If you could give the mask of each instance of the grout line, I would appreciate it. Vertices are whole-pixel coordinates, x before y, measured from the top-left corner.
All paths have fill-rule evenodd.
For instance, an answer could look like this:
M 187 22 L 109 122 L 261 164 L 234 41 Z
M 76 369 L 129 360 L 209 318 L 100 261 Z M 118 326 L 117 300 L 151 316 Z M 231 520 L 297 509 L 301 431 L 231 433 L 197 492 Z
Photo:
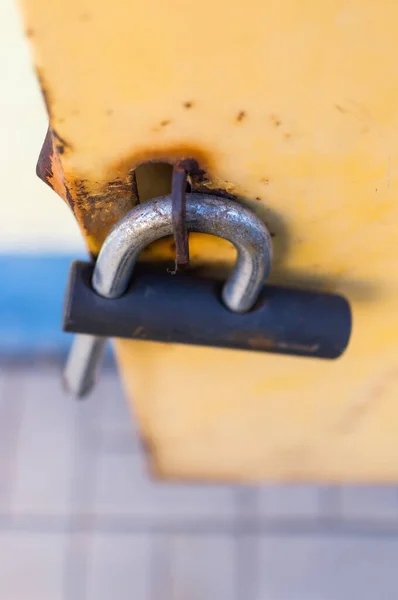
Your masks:
M 76 516 L 71 519 L 55 515 L 33 515 L 13 516 L 11 519 L 6 515 L 0 513 L 0 523 L 3 523 L 1 530 L 18 533 L 39 532 L 45 534 L 72 533 L 104 533 L 112 535 L 127 535 L 148 533 L 155 535 L 210 535 L 225 534 L 234 535 L 307 536 L 331 535 L 329 537 L 349 537 L 356 536 L 361 537 L 398 539 L 398 527 L 395 522 L 390 522 L 381 523 L 377 521 L 370 522 L 369 519 L 357 519 L 348 521 L 336 522 L 333 528 L 324 522 L 303 518 L 263 520 L 246 520 L 244 524 L 240 525 L 232 521 L 221 521 L 198 518 L 194 520 L 152 519 L 136 516 L 129 517 L 113 515 L 102 516 L 82 515 Z
M 151 536 L 151 552 L 149 574 L 149 600 L 171 600 L 173 589 L 173 566 L 171 540 L 169 535 L 161 534 L 159 537 Z
M 75 439 L 75 455 L 71 489 L 71 510 L 68 520 L 68 540 L 65 555 L 64 580 L 63 591 L 65 600 L 83 600 L 87 597 L 88 573 L 88 567 L 93 533 L 96 531 L 96 518 L 92 511 L 95 494 L 98 459 L 98 448 L 100 443 L 98 426 L 95 431 L 90 422 L 98 423 L 98 419 L 93 418 L 98 414 L 100 404 L 98 400 L 90 404 L 86 403 L 83 405 L 77 404 L 74 435 Z M 86 514 L 80 515 L 81 506 L 85 508 Z M 68 398 L 66 401 L 75 401 Z
M 258 559 L 257 538 L 252 535 L 248 535 L 241 531 L 236 537 L 236 547 L 235 582 L 235 600 L 254 600 L 256 591 L 255 587 L 255 583 L 257 579 L 258 567 Z
M 84 600 L 87 596 L 87 560 L 90 549 L 89 538 L 87 532 L 79 534 L 75 534 L 71 531 L 69 531 L 66 550 L 65 551 L 64 567 L 63 600 Z
M 257 564 L 257 554 L 255 542 L 252 537 L 248 536 L 245 529 L 247 520 L 250 519 L 258 520 L 258 493 L 255 487 L 244 486 L 235 489 L 236 511 L 236 531 L 234 536 L 235 542 L 235 600 L 253 600 L 254 596 L 253 581 L 255 576 Z
M 319 519 L 323 522 L 331 527 L 333 527 L 342 520 L 341 493 L 341 486 L 334 485 L 332 486 L 318 486 L 318 501 Z
M 0 450 L 3 460 L 1 466 L 0 504 L 4 518 L 12 518 L 12 499 L 15 486 L 18 461 L 18 449 L 19 441 L 24 415 L 27 397 L 26 389 L 24 389 L 26 384 L 26 379 L 15 375 L 20 369 L 1 369 L 3 382 L 1 393 L 2 404 L 0 407 L 0 422 L 8 425 L 2 429 L 0 446 Z

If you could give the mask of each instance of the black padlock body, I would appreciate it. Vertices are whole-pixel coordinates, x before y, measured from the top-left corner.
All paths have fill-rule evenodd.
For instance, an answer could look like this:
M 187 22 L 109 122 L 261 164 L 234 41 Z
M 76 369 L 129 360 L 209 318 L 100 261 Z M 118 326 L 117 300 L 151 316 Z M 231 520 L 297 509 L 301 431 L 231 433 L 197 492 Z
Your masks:
M 329 359 L 337 358 L 345 351 L 350 337 L 352 320 L 350 306 L 345 298 L 338 295 L 298 290 L 269 285 L 265 286 L 254 309 L 244 314 L 233 313 L 224 306 L 221 300 L 222 281 L 200 277 L 190 272 L 174 276 L 166 271 L 157 272 L 137 267 L 129 287 L 123 296 L 117 299 L 106 299 L 100 296 L 92 289 L 91 282 L 94 264 L 76 261 L 72 264 L 66 293 L 63 322 L 64 331 L 100 336 L 228 348 Z

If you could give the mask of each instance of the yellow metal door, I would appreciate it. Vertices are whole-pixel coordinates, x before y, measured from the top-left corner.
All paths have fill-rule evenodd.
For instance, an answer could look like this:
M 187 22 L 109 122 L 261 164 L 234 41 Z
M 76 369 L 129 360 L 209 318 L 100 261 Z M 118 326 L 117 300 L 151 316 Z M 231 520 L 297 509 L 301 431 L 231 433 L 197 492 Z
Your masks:
M 27 35 L 31 39 L 35 63 L 48 108 L 51 128 L 40 174 L 70 205 L 94 256 L 111 225 L 137 201 L 135 166 L 152 160 L 171 164 L 182 157 L 195 158 L 206 176 L 200 187 L 230 192 L 261 214 L 274 236 L 275 257 L 271 280 L 288 285 L 342 293 L 348 297 L 353 307 L 353 337 L 346 355 L 335 362 L 140 342 L 118 342 L 116 346 L 121 372 L 147 444 L 152 468 L 161 476 L 242 480 L 398 480 L 398 264 L 396 248 L 398 229 L 398 71 L 396 63 L 398 44 L 398 4 L 393 0 L 254 0 L 167 0 L 52 0 L 22 0 Z M 227 264 L 234 259 L 232 248 L 222 241 L 192 235 L 192 262 Z M 149 256 L 171 256 L 169 240 L 150 249 Z

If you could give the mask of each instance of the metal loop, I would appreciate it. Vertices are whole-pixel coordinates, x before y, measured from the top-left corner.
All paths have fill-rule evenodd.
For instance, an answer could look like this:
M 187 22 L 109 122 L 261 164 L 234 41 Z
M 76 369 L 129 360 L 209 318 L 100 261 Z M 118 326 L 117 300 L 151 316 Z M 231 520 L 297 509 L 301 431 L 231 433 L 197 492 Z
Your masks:
M 233 243 L 237 250 L 237 260 L 233 271 L 223 288 L 222 296 L 225 304 L 232 312 L 245 312 L 250 310 L 256 301 L 270 270 L 272 255 L 271 237 L 265 225 L 251 210 L 236 202 L 215 196 L 204 194 L 192 193 L 186 195 L 186 217 L 188 231 L 205 233 L 224 238 Z M 100 251 L 94 271 L 92 284 L 95 291 L 103 297 L 116 298 L 122 296 L 130 281 L 136 261 L 141 252 L 153 241 L 173 233 L 171 196 L 163 196 L 137 206 L 130 211 L 116 224 L 107 237 Z

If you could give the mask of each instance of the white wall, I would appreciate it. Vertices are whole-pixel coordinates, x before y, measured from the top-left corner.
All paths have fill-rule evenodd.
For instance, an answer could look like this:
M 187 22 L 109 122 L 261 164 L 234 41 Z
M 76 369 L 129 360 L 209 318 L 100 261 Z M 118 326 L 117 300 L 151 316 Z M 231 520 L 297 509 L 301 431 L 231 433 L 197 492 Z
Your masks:
M 0 0 L 0 195 L 0 253 L 26 253 L 55 252 L 82 253 L 84 246 L 76 224 L 70 210 L 58 196 L 35 175 L 36 163 L 47 128 L 47 119 L 44 106 L 32 66 L 28 45 L 23 34 L 23 28 L 17 8 L 17 0 Z

